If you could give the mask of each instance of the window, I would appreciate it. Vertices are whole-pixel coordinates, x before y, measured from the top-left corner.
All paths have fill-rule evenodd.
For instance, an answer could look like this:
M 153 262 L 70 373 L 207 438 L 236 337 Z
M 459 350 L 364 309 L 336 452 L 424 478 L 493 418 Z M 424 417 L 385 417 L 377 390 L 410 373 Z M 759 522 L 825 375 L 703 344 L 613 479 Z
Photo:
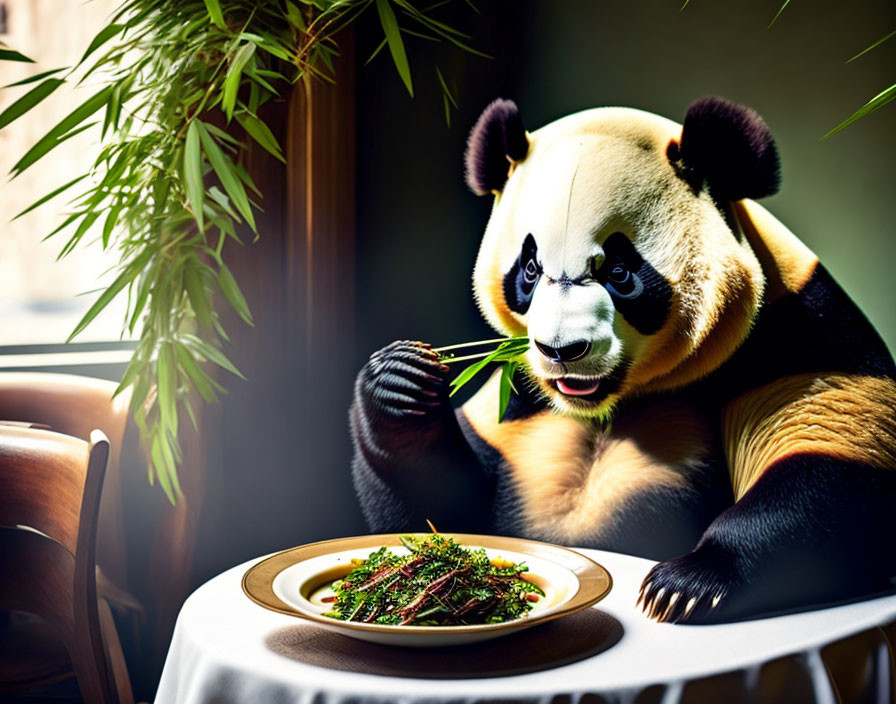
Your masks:
M 90 292 L 112 281 L 117 255 L 114 251 L 104 253 L 98 239 L 103 218 L 85 240 L 93 244 L 80 248 L 60 262 L 55 259 L 73 230 L 65 230 L 45 242 L 40 241 L 60 223 L 68 201 L 78 193 L 77 186 L 40 208 L 12 222 L 14 216 L 42 196 L 86 171 L 92 163 L 93 148 L 100 136 L 98 127 L 67 141 L 12 181 L 6 181 L 5 175 L 30 146 L 88 96 L 94 88 L 88 85 L 75 89 L 65 84 L 28 115 L 0 130 L 0 171 L 5 177 L 0 192 L 0 347 L 62 343 L 98 295 Z M 6 44 L 32 58 L 37 63 L 0 62 L 0 85 L 7 85 L 44 71 L 74 64 L 117 5 L 119 0 L 94 0 L 86 4 L 75 0 L 3 0 L 0 4 L 0 31 Z M 77 340 L 82 342 L 120 339 L 126 301 L 115 301 Z M 34 86 L 23 86 L 0 91 L 0 112 Z

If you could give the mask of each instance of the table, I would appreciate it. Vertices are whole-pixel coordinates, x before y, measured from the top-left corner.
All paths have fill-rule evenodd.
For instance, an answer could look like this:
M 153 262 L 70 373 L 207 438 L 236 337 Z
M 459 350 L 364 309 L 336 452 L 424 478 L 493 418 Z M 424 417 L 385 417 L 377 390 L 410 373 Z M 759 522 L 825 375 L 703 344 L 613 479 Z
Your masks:
M 687 626 L 650 622 L 635 606 L 637 591 L 653 561 L 603 551 L 580 550 L 609 569 L 615 582 L 612 592 L 594 608 L 504 638 L 455 649 L 404 649 L 361 642 L 265 609 L 250 601 L 241 590 L 241 577 L 257 560 L 238 565 L 207 582 L 188 598 L 179 615 L 156 698 L 156 704 L 226 704 L 247 703 L 312 704 L 436 703 L 529 702 L 560 704 L 718 702 L 879 702 L 896 701 L 894 646 L 896 642 L 896 595 L 817 611 L 715 626 Z

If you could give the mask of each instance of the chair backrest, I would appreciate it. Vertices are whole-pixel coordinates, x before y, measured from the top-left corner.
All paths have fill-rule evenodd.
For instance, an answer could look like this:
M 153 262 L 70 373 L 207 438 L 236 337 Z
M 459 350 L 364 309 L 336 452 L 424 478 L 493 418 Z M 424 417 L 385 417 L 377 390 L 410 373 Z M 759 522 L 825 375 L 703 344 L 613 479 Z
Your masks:
M 119 462 L 128 416 L 130 389 L 111 399 L 117 384 L 107 380 L 65 374 L 34 372 L 2 372 L 0 376 L 0 421 L 23 421 L 44 424 L 52 430 L 88 441 L 92 430 L 101 429 L 110 441 L 110 455 L 100 511 L 100 529 L 97 548 L 98 560 L 105 574 L 122 587 L 127 583 L 125 534 L 119 473 Z
M 112 702 L 114 697 L 104 653 L 97 608 L 95 556 L 99 505 L 109 453 L 109 442 L 100 430 L 91 431 L 89 443 L 67 435 L 45 430 L 0 426 L 0 525 L 9 526 L 0 530 L 0 609 L 15 609 L 38 614 L 56 627 L 69 653 L 82 694 L 87 702 Z

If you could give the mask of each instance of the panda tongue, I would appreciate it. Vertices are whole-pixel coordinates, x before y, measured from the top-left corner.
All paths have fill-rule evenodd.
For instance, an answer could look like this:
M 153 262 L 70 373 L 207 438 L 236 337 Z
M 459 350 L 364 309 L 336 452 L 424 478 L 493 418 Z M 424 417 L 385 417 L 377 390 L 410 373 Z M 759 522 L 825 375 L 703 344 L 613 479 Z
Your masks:
M 557 379 L 556 383 L 559 390 L 566 395 L 575 396 L 586 396 L 596 392 L 600 384 L 600 380 L 598 379 L 588 386 L 583 388 L 575 388 L 562 379 Z

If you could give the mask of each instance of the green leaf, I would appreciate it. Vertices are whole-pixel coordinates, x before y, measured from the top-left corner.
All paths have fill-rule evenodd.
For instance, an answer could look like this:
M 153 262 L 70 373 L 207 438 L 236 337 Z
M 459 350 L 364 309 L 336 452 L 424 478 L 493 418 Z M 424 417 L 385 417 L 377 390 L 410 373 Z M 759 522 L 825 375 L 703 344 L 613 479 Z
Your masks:
M 77 183 L 86 178 L 88 174 L 84 174 L 59 187 L 48 194 L 42 197 L 29 206 L 24 210 L 17 214 L 12 220 L 16 220 L 26 214 L 39 207 Z
M 55 147 L 81 130 L 75 128 L 81 123 L 101 108 L 107 102 L 113 86 L 106 86 L 83 103 L 55 126 L 28 151 L 13 167 L 12 172 L 17 176 Z
M 0 130 L 33 108 L 51 94 L 61 85 L 66 81 L 56 78 L 52 78 L 45 81 L 32 89 L 4 110 L 0 115 Z
M 192 120 L 187 130 L 184 151 L 184 166 L 185 190 L 200 232 L 204 232 L 203 206 L 205 192 L 202 175 L 199 130 L 197 120 Z
M 208 296 L 195 258 L 189 258 L 184 265 L 184 285 L 192 308 L 200 325 L 206 330 L 211 330 L 213 325 L 211 312 L 208 302 Z
M 509 404 L 510 396 L 513 389 L 513 376 L 519 363 L 512 361 L 503 364 L 500 382 L 499 395 L 499 407 L 498 422 L 500 423 L 503 419 Z
M 207 402 L 213 402 L 218 399 L 210 383 L 209 377 L 201 368 L 187 347 L 181 343 L 176 342 L 175 347 L 180 365 L 187 375 L 202 397 Z
M 304 34 L 306 31 L 306 26 L 300 10 L 293 2 L 286 0 L 285 4 L 286 8 L 287 19 L 290 24 L 298 29 Z
M 253 114 L 246 112 L 236 114 L 236 118 L 239 123 L 254 140 L 266 150 L 282 162 L 286 163 L 279 144 L 271 131 L 265 123 Z
M 228 122 L 232 118 L 243 69 L 246 63 L 254 54 L 256 47 L 253 43 L 248 43 L 243 45 L 236 54 L 231 64 L 223 85 L 222 108 L 224 109 Z
M 247 303 L 235 279 L 226 264 L 222 263 L 218 275 L 218 282 L 225 297 L 231 305 L 245 322 L 254 327 L 254 322 Z
M 145 362 L 139 359 L 132 358 L 118 386 L 115 390 L 112 396 L 113 400 L 132 384 L 138 373 L 140 373 L 145 367 Z
M 846 63 L 849 63 L 859 58 L 885 42 L 894 36 L 896 36 L 896 30 L 894 30 L 865 49 L 858 54 L 849 59 Z
M 369 64 L 380 52 L 386 45 L 387 41 L 385 37 L 378 45 L 365 62 L 365 66 Z
M 205 357 L 215 364 L 227 370 L 244 380 L 246 379 L 242 374 L 227 358 L 221 351 L 197 337 L 193 335 L 183 335 L 184 339 L 193 347 Z
M 107 249 L 112 233 L 117 222 L 120 213 L 124 207 L 124 203 L 119 203 L 111 208 L 105 220 L 102 235 L 103 250 Z
M 866 116 L 893 100 L 896 96 L 896 83 L 873 98 L 852 115 L 822 137 L 822 141 L 827 139 L 847 127 L 861 118 Z
M 0 61 L 10 61 L 35 63 L 35 61 L 16 51 L 4 47 L 0 47 Z
M 128 264 L 111 285 L 105 290 L 82 318 L 66 341 L 68 343 L 84 330 L 91 321 L 140 273 L 151 255 L 150 251 L 144 251 Z
M 84 63 L 85 60 L 97 49 L 113 37 L 121 32 L 125 28 L 125 24 L 117 24 L 113 23 L 106 26 L 97 34 L 90 44 L 79 62 L 79 65 Z
M 489 356 L 467 367 L 454 379 L 450 382 L 451 390 L 449 396 L 453 396 L 457 391 L 490 363 L 494 359 Z
M 152 277 L 148 273 L 144 273 L 138 290 L 138 294 L 134 303 L 134 307 L 127 327 L 132 335 L 148 298 L 153 281 Z
M 774 25 L 790 2 L 790 0 L 784 0 L 784 1 L 780 8 L 768 26 L 769 29 Z
M 172 469 L 166 463 L 167 458 L 163 455 L 162 446 L 165 442 L 158 431 L 152 436 L 151 445 L 150 456 L 161 486 L 172 505 L 176 505 L 176 498 L 172 488 L 169 476 Z
M 101 213 L 99 210 L 94 210 L 86 213 L 86 214 L 73 235 L 57 256 L 57 262 L 68 255 L 77 245 L 87 231 L 99 217 Z
M 43 79 L 47 77 L 67 69 L 64 67 L 60 68 L 40 73 L 10 84 L 3 86 L 4 89 L 29 84 Z
M 214 170 L 226 192 L 239 212 L 243 215 L 253 232 L 257 232 L 249 200 L 242 183 L 238 177 L 233 174 L 235 170 L 231 163 L 225 156 L 211 135 L 207 131 L 203 122 L 195 120 L 203 148 Z
M 397 20 L 393 10 L 388 0 L 376 0 L 378 13 L 395 66 L 409 93 L 413 98 L 413 89 L 410 69 L 407 59 L 403 42 Z
M 208 14 L 212 22 L 222 30 L 226 30 L 227 29 L 220 5 L 219 0 L 204 0 Z
M 157 374 L 158 384 L 157 388 L 159 405 L 161 415 L 162 425 L 171 429 L 172 433 L 177 433 L 176 384 L 176 366 L 170 343 L 162 342 L 159 347 L 157 362 Z

